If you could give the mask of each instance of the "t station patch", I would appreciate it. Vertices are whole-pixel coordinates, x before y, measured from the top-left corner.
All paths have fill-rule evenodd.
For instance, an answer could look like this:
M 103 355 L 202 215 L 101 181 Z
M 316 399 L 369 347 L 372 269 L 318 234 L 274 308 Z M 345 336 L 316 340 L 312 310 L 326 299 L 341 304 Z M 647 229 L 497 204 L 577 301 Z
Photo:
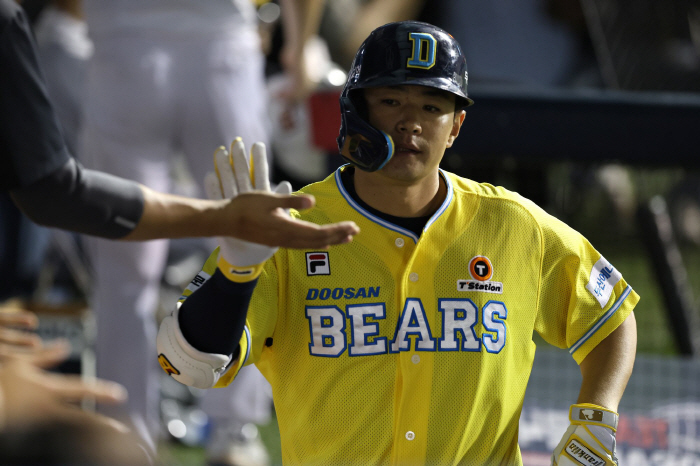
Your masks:
M 472 280 L 458 280 L 457 285 L 458 291 L 472 291 L 502 294 L 504 285 L 500 282 L 489 281 L 493 275 L 493 267 L 490 260 L 485 256 L 474 256 L 469 263 L 469 272 L 471 276 Z
M 306 252 L 306 262 L 307 274 L 308 276 L 317 275 L 330 275 L 330 270 L 329 257 L 328 252 Z

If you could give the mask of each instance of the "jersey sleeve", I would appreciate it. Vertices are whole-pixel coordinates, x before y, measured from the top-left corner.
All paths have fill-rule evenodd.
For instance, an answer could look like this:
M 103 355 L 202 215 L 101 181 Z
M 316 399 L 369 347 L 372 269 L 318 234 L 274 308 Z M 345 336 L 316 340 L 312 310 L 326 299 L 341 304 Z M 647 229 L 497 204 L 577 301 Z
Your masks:
M 535 329 L 549 344 L 567 349 L 579 365 L 592 349 L 619 326 L 629 315 L 640 298 L 623 277 L 620 271 L 603 257 L 582 235 L 555 218 L 543 213 L 537 216 L 540 224 L 542 257 Z

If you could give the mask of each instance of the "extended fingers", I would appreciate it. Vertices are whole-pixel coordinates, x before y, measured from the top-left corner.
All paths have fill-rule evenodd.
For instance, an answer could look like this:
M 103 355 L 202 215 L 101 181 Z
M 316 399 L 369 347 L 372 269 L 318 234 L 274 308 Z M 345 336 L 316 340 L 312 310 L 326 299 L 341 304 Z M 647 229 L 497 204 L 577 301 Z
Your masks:
M 225 199 L 235 197 L 238 193 L 236 182 L 229 154 L 223 146 L 216 149 L 214 156 L 214 161 L 220 187 L 220 191 Z
M 324 249 L 333 245 L 344 244 L 352 241 L 353 236 L 359 233 L 359 227 L 353 222 L 349 221 L 326 225 L 320 225 L 296 219 L 289 218 L 285 227 L 281 230 L 282 234 L 279 242 L 282 247 L 302 249 L 311 248 L 320 248 Z
M 236 138 L 231 146 L 231 152 L 234 174 L 236 180 L 239 193 L 249 192 L 253 190 L 252 182 L 250 176 L 250 167 L 248 163 L 245 147 L 241 138 Z
M 37 316 L 32 312 L 16 308 L 0 308 L 0 326 L 6 326 L 30 329 L 36 328 L 38 321 Z
M 123 386 L 117 383 L 100 379 L 85 380 L 78 376 L 47 373 L 46 383 L 56 398 L 66 402 L 78 402 L 89 397 L 100 403 L 107 403 L 114 404 L 124 402 L 127 398 L 127 391 Z
M 8 347 L 0 348 L 0 357 L 17 359 L 31 364 L 40 368 L 48 368 L 53 367 L 66 360 L 70 354 L 71 348 L 69 343 L 65 340 L 55 340 L 44 345 L 38 348 L 20 347 L 14 347 L 10 349 Z
M 205 176 L 204 181 L 204 186 L 205 192 L 208 198 L 214 200 L 219 200 L 223 199 L 220 180 L 216 173 L 212 172 L 208 172 Z
M 19 347 L 37 348 L 41 346 L 41 339 L 37 334 L 28 332 L 23 330 L 9 329 L 0 327 L 0 344 L 5 344 L 10 346 Z
M 252 163 L 251 170 L 253 174 L 255 189 L 263 191 L 270 191 L 269 171 L 266 153 L 266 149 L 264 143 L 257 142 L 252 146 L 251 153 L 251 157 Z
M 280 195 L 285 196 L 290 195 L 292 191 L 292 187 L 290 183 L 287 181 L 281 181 L 276 187 L 274 192 Z

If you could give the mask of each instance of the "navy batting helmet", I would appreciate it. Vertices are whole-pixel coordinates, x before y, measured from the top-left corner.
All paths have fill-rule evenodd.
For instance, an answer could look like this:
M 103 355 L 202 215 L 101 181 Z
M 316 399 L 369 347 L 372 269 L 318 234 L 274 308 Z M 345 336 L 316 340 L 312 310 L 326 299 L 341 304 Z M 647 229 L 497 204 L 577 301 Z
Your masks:
M 383 167 L 394 154 L 394 145 L 391 136 L 369 124 L 366 120 L 363 97 L 352 91 L 370 87 L 404 85 L 419 85 L 440 89 L 456 95 L 458 108 L 464 108 L 474 103 L 467 95 L 467 69 L 466 60 L 458 43 L 450 34 L 431 24 L 413 21 L 405 21 L 387 24 L 374 30 L 360 47 L 354 59 L 347 81 L 340 98 L 341 121 L 340 134 L 337 141 L 340 152 L 347 161 L 366 171 L 374 171 Z

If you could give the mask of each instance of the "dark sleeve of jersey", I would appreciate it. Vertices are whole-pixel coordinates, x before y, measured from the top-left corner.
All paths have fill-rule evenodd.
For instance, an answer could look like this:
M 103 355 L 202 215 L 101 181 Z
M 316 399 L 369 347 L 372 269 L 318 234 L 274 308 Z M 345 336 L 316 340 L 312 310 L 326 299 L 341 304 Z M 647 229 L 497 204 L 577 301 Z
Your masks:
M 179 312 L 178 321 L 183 335 L 187 342 L 200 351 L 227 355 L 232 354 L 236 359 L 239 349 L 239 341 L 243 333 L 249 304 L 254 290 L 257 283 L 257 279 L 247 283 L 235 283 L 230 281 L 217 269 L 210 279 L 203 284 L 182 303 Z
M 85 169 L 74 159 L 70 158 L 65 164 L 47 176 L 30 185 L 10 192 L 15 204 L 33 221 L 41 225 L 65 229 L 85 234 L 113 239 L 120 238 L 132 231 L 141 218 L 144 207 L 143 192 L 137 183 L 98 171 Z
M 53 172 L 65 163 L 70 156 L 67 150 L 47 92 L 45 81 L 39 66 L 35 45 L 27 18 L 21 7 L 11 0 L 0 0 L 0 189 L 5 190 L 13 189 L 29 185 Z

